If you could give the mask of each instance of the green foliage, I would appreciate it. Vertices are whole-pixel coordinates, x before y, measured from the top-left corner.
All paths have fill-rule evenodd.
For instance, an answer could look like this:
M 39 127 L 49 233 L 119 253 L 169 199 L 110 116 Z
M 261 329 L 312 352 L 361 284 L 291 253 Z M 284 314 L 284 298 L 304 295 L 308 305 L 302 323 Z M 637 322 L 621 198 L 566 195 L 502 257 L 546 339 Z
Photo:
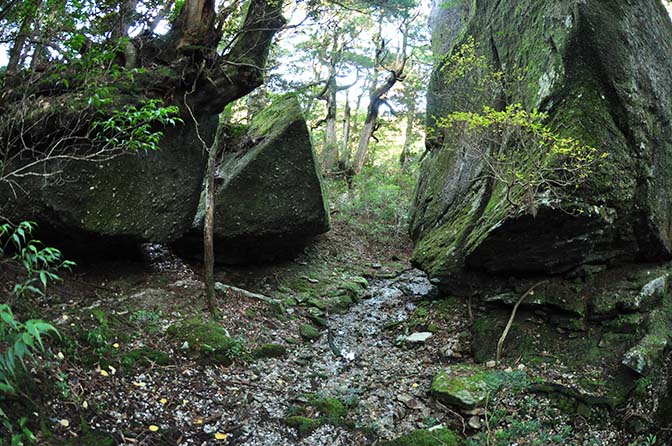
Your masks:
M 599 155 L 597 149 L 583 144 L 574 138 L 560 136 L 545 125 L 547 115 L 536 110 L 525 111 L 520 104 L 513 104 L 500 111 L 485 106 L 482 113 L 464 112 L 454 112 L 436 122 L 445 129 L 452 131 L 457 144 L 468 152 L 467 156 L 478 158 L 484 165 L 484 175 L 492 178 L 506 188 L 506 198 L 515 209 L 524 208 L 536 216 L 537 200 L 543 196 L 553 199 L 560 199 L 568 189 L 577 189 L 589 178 L 597 161 L 605 157 L 606 153 Z
M 354 179 L 353 187 L 347 189 L 341 184 L 334 182 L 330 184 L 330 200 L 340 212 L 337 217 L 372 241 L 380 241 L 387 242 L 405 233 L 408 221 L 408 211 L 413 192 L 415 178 L 413 174 L 399 172 L 397 165 L 388 169 L 384 167 L 374 167 L 366 169 Z
M 93 122 L 93 129 L 98 132 L 97 140 L 105 144 L 112 144 L 118 149 L 132 151 L 142 151 L 157 150 L 159 141 L 164 133 L 155 129 L 156 124 L 167 125 L 174 125 L 182 120 L 176 117 L 179 111 L 177 106 L 162 107 L 159 99 L 148 100 L 140 109 L 132 105 L 120 110 L 114 110 L 109 118 L 101 121 Z
M 0 262 L 13 263 L 22 269 L 24 278 L 12 288 L 12 299 L 22 298 L 24 300 L 36 295 L 43 295 L 49 282 L 60 280 L 56 273 L 59 269 L 71 267 L 73 263 L 65 260 L 57 249 L 42 246 L 40 242 L 32 238 L 32 233 L 36 225 L 31 222 L 22 222 L 15 226 L 8 223 L 0 225 Z M 58 333 L 52 325 L 42 320 L 32 319 L 23 322 L 16 317 L 8 303 L 10 299 L 6 298 L 5 303 L 0 304 L 0 346 L 4 347 L 0 355 L 0 403 L 3 396 L 16 396 L 21 394 L 18 383 L 19 372 L 27 372 L 26 361 L 34 358 L 37 353 L 44 352 L 45 348 L 43 340 L 45 336 Z M 0 405 L 0 421 L 6 430 L 12 435 L 11 444 L 19 445 L 28 442 L 34 442 L 35 438 L 26 425 L 27 419 L 23 418 L 18 421 L 18 430 L 14 427 L 7 414 Z M 14 254 L 8 258 L 9 250 Z
M 516 210 L 522 209 L 536 215 L 539 199 L 552 200 L 560 203 L 567 191 L 578 189 L 594 173 L 593 168 L 606 154 L 571 137 L 564 137 L 547 126 L 548 116 L 534 108 L 530 110 L 521 103 L 510 104 L 502 110 L 493 108 L 489 104 L 512 97 L 523 97 L 517 91 L 525 80 L 524 71 L 514 67 L 505 72 L 492 69 L 485 56 L 480 53 L 474 39 L 470 36 L 463 45 L 456 49 L 440 68 L 445 88 L 455 111 L 435 120 L 437 127 L 443 131 L 446 143 L 465 152 L 465 158 L 480 163 L 483 167 L 482 175 L 493 179 L 504 188 L 507 201 Z

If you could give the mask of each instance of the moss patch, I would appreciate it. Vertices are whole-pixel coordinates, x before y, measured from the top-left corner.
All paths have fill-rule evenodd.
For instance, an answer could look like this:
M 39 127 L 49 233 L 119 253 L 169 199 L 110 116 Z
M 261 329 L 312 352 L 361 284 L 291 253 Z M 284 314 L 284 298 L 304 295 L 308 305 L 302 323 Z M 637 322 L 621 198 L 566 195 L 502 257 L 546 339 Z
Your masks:
M 348 411 L 348 407 L 339 399 L 332 397 L 321 398 L 313 394 L 305 395 L 307 402 L 302 406 L 295 406 L 289 409 L 289 415 L 284 420 L 286 424 L 297 429 L 300 435 L 304 435 L 308 434 L 320 426 L 326 424 L 336 425 L 346 427 L 353 427 L 353 423 L 347 419 Z
M 309 324 L 302 324 L 299 328 L 300 334 L 303 339 L 312 341 L 316 340 L 320 338 L 321 334 L 316 328 Z
M 205 358 L 214 362 L 228 365 L 237 357 L 242 353 L 242 347 L 238 341 L 230 337 L 223 327 L 213 322 L 206 321 L 196 318 L 191 318 L 182 322 L 175 324 L 168 328 L 166 333 L 177 341 L 187 347 L 188 351 L 198 357 Z
M 456 365 L 441 371 L 434 377 L 431 388 L 432 395 L 441 401 L 441 402 L 467 410 L 471 410 L 484 404 L 487 398 L 489 390 L 487 379 L 488 373 L 478 366 L 473 366 L 465 364 Z
M 381 446 L 458 446 L 458 437 L 453 431 L 443 428 L 431 430 L 419 429 L 394 440 L 381 443 Z
M 285 356 L 287 352 L 287 350 L 283 345 L 279 344 L 270 343 L 262 345 L 253 352 L 253 356 L 256 358 L 277 358 Z

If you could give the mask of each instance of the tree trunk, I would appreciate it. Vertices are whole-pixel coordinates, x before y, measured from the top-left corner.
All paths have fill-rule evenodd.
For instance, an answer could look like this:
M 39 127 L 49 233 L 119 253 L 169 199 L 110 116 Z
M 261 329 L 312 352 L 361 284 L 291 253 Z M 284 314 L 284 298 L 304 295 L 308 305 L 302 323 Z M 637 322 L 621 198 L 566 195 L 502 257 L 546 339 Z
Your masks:
M 263 83 L 263 71 L 267 60 L 272 39 L 275 34 L 286 22 L 281 13 L 283 2 L 268 0 L 251 0 L 242 30 L 236 37 L 229 50 L 225 55 L 216 57 L 213 61 L 202 65 L 190 82 L 183 83 L 187 86 L 186 95 L 190 106 L 199 115 L 218 114 L 230 103 L 244 96 Z M 186 42 L 185 38 L 178 38 L 176 42 Z M 192 0 L 201 3 L 206 0 Z M 204 18 L 210 20 L 206 14 Z
M 205 214 L 203 231 L 204 249 L 204 269 L 206 296 L 206 303 L 209 311 L 213 317 L 217 316 L 218 311 L 216 303 L 214 268 L 214 215 L 215 207 L 214 203 L 215 187 L 215 178 L 217 161 L 220 153 L 224 147 L 224 140 L 221 136 L 223 129 L 222 121 L 220 120 L 212 146 L 208 150 L 208 157 L 205 175 Z
M 172 26 L 169 37 L 173 42 L 173 47 L 178 50 L 188 46 L 197 47 L 206 47 L 211 48 L 214 42 L 218 41 L 215 29 L 216 10 L 215 9 L 215 0 L 186 0 L 178 16 Z
M 375 112 L 371 111 L 371 107 L 369 107 L 369 111 L 360 135 L 360 138 L 355 158 L 353 169 L 355 174 L 361 173 L 366 160 L 370 140 L 374 133 L 377 116 L 378 115 L 377 106 Z
M 327 93 L 327 114 L 326 119 L 325 142 L 323 157 L 323 169 L 326 174 L 333 171 L 336 165 L 338 158 L 338 145 L 336 127 L 337 108 L 336 97 L 336 91 L 335 84 L 335 77 L 334 81 L 330 81 Z
M 388 76 L 384 83 L 376 88 L 376 82 L 372 82 L 372 87 L 370 95 L 370 102 L 367 110 L 367 114 L 360 138 L 357 152 L 355 157 L 354 170 L 354 174 L 360 174 L 365 163 L 369 147 L 370 140 L 375 130 L 380 106 L 384 101 L 385 96 L 402 76 L 408 59 L 406 55 L 408 34 L 409 28 L 407 23 L 403 37 L 402 48 L 397 58 L 397 66 L 393 69 L 388 69 Z M 376 64 L 382 66 L 384 62 L 383 50 L 384 42 L 382 38 L 382 27 L 379 27 L 378 36 L 379 43 L 376 53 Z
M 346 98 L 344 114 L 343 137 L 340 157 L 339 164 L 339 168 L 344 171 L 346 171 L 349 169 L 351 161 L 351 153 L 349 141 L 350 137 L 351 119 L 351 110 L 348 98 L 347 91 L 346 93 Z
M 9 58 L 7 68 L 7 74 L 15 74 L 19 69 L 22 60 L 25 53 L 26 40 L 28 39 L 35 15 L 41 5 L 41 1 L 38 0 L 33 9 L 26 14 L 22 21 L 17 35 L 14 41 L 14 44 L 9 52 Z

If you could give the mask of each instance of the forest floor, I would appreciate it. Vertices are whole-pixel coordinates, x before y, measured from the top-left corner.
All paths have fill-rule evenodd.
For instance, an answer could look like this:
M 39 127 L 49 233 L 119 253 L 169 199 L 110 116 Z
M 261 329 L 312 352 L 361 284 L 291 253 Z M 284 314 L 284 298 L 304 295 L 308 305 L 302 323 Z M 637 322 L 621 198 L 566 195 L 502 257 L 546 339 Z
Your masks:
M 433 444 L 406 440 L 390 445 L 447 445 L 430 432 L 438 427 L 448 427 L 472 445 L 645 445 L 647 440 L 630 437 L 614 424 L 607 409 L 577 410 L 576 404 L 546 395 L 521 391 L 524 382 L 558 374 L 563 364 L 551 368 L 517 361 L 487 368 L 488 376 L 502 384 L 483 409 L 460 410 L 444 405 L 431 395 L 432 378 L 441 370 L 452 365 L 473 364 L 471 327 L 474 311 L 465 300 L 439 298 L 437 290 L 422 273 L 409 265 L 410 243 L 403 234 L 375 240 L 354 229 L 335 212 L 332 229 L 296 258 L 273 266 L 218 269 L 217 281 L 270 298 L 269 302 L 236 290 L 218 294 L 221 319 L 210 321 L 204 306 L 201 275 L 196 266 L 185 264 L 164 247 L 148 245 L 144 261 L 97 264 L 78 268 L 41 300 L 37 312 L 57 326 L 63 338 L 53 344 L 45 366 L 36 371 L 38 383 L 31 396 L 41 409 L 30 417 L 43 422 L 38 443 L 56 445 L 191 445 L 310 446 L 382 444 L 419 428 L 436 440 Z M 413 340 L 417 334 L 432 333 L 429 338 Z

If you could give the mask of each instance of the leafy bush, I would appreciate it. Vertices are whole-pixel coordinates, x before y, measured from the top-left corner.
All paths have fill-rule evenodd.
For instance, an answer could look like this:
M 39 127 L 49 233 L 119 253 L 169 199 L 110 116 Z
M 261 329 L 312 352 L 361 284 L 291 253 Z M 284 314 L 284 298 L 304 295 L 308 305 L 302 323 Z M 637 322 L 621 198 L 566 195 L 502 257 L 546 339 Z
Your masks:
M 42 339 L 49 334 L 59 334 L 52 325 L 42 320 L 32 319 L 22 322 L 14 314 L 8 302 L 12 299 L 22 298 L 26 299 L 36 295 L 43 295 L 48 283 L 60 279 L 56 273 L 59 269 L 71 267 L 73 263 L 63 259 L 61 253 L 56 249 L 42 246 L 39 241 L 32 239 L 32 234 L 35 224 L 31 222 L 23 222 L 15 226 L 8 223 L 0 225 L 0 263 L 12 263 L 22 270 L 24 277 L 12 288 L 10 296 L 5 296 L 5 303 L 0 305 L 0 404 L 5 396 L 15 396 L 19 394 L 18 378 L 19 372 L 26 371 L 26 361 L 34 358 L 36 354 L 46 350 Z M 24 440 L 32 442 L 36 439 L 26 426 L 26 419 L 19 420 L 18 430 L 14 429 L 7 413 L 0 405 L 0 421 L 4 427 L 12 436 L 12 444 L 23 444 Z M 7 257 L 10 249 L 13 255 Z

